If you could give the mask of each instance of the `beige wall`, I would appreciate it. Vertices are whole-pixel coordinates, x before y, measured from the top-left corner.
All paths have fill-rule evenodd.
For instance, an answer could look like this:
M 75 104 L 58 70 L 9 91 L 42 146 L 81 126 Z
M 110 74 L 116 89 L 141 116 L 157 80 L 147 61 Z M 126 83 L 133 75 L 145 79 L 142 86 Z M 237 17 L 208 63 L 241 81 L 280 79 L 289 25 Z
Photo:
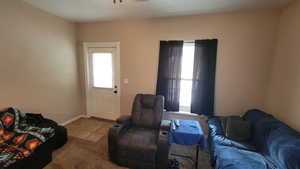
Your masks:
M 266 88 L 269 74 L 270 60 L 273 54 L 273 50 L 280 12 L 275 10 L 258 11 L 239 13 L 233 13 L 169 18 L 161 19 L 154 19 L 106 22 L 90 23 L 77 24 L 77 40 L 80 42 L 106 42 L 121 41 L 121 79 L 129 78 L 129 85 L 122 84 L 121 105 L 122 114 L 130 113 L 133 98 L 136 93 L 154 93 L 156 84 L 159 49 L 159 40 L 188 40 L 214 38 L 219 38 L 219 44 L 217 66 L 216 89 L 216 113 L 224 115 L 229 114 L 239 114 L 250 108 L 263 108 Z
M 266 100 L 266 110 L 272 112 L 279 118 L 300 131 L 300 106 L 299 102 L 300 98 L 300 48 L 299 44 L 300 36 L 300 22 L 299 18 L 300 14 L 300 1 L 297 1 L 284 10 L 280 18 L 279 30 L 278 35 L 277 46 L 275 56 L 273 62 L 271 79 L 267 97 Z
M 38 113 L 43 112 L 45 116 L 61 122 L 68 120 L 82 113 L 81 106 L 81 99 L 76 56 L 75 26 L 59 18 L 34 8 L 17 0 L 2 0 L 0 3 L 0 99 L 0 106 L 14 106 L 22 109 L 26 111 Z
M 300 15 L 300 2 L 296 1 L 282 12 L 278 10 L 265 10 L 207 15 L 152 19 L 86 23 L 77 24 L 76 29 L 74 24 L 30 6 L 18 0 L 0 1 L 0 94 L 0 107 L 14 106 L 29 112 L 40 113 L 59 122 L 64 122 L 82 113 L 84 104 L 82 93 L 83 89 L 79 83 L 78 68 L 76 56 L 76 30 L 77 32 L 77 42 L 106 42 L 121 41 L 121 79 L 129 78 L 129 85 L 122 84 L 121 106 L 122 114 L 129 114 L 133 98 L 136 93 L 154 93 L 156 84 L 159 47 L 159 40 L 188 40 L 214 38 L 219 38 L 216 85 L 216 113 L 221 115 L 240 114 L 248 108 L 260 108 L 270 112 L 293 127 L 299 130 L 300 108 L 298 101 L 300 97 L 300 74 L 299 60 L 300 50 L 298 46 L 300 24 L 298 16 Z
M 77 42 L 106 42 L 121 41 L 121 79 L 129 78 L 129 85 L 122 84 L 121 106 L 122 114 L 129 114 L 133 98 L 136 93 L 154 93 L 156 84 L 159 48 L 159 40 L 188 40 L 214 38 L 219 38 L 216 85 L 216 113 L 221 115 L 240 114 L 248 108 L 260 108 L 270 112 L 293 127 L 299 130 L 300 108 L 298 101 L 300 97 L 299 57 L 300 53 L 298 45 L 300 25 L 298 16 L 300 15 L 300 2 L 295 2 L 281 12 L 277 10 L 266 10 L 208 15 L 152 19 L 86 23 L 77 24 L 76 29 L 74 24 L 67 22 L 62 19 L 49 14 L 17 0 L 0 1 L 0 78 L 0 107 L 12 106 L 17 107 L 29 112 L 40 113 L 59 122 L 64 122 L 84 112 L 83 108 L 84 102 L 80 87 L 76 54 L 76 30 L 77 32 Z

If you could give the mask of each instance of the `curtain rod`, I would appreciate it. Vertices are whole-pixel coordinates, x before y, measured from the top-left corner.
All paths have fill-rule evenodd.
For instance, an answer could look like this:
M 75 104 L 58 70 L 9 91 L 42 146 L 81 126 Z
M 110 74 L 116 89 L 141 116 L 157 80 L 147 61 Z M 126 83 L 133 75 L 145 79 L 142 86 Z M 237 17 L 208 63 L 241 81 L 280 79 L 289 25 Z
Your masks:
M 184 43 L 193 43 L 197 40 L 159 40 L 162 41 L 184 41 Z
M 184 40 L 184 43 L 194 43 L 196 41 L 194 40 Z
M 184 43 L 195 43 L 196 40 L 199 40 L 197 39 L 195 40 L 181 40 L 179 41 L 184 41 Z M 159 40 L 162 41 L 178 41 L 176 40 Z M 200 40 L 215 40 L 213 39 L 198 39 Z
M 194 45 L 195 41 L 184 41 L 184 43 L 193 43 Z

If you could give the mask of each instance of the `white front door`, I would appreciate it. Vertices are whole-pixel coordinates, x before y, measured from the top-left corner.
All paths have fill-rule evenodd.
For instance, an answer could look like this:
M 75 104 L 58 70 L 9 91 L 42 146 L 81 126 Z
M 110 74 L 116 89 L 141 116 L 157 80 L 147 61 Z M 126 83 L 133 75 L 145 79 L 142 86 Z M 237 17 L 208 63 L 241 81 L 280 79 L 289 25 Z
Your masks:
M 120 88 L 119 90 L 120 82 L 120 61 L 119 57 L 118 46 L 109 46 L 93 45 L 86 45 L 86 80 L 87 82 L 86 87 L 87 115 L 106 119 L 115 120 L 120 116 Z

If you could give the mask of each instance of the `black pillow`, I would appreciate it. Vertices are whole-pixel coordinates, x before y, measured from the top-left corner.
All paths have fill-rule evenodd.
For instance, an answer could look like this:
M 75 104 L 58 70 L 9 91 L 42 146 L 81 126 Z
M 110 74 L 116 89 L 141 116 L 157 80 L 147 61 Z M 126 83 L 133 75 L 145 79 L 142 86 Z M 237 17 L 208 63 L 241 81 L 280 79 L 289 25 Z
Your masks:
M 230 139 L 237 141 L 247 141 L 251 139 L 251 137 L 250 124 L 246 121 L 241 118 L 242 117 L 236 116 L 231 116 L 227 118 L 226 119 L 226 125 L 224 125 L 225 136 Z

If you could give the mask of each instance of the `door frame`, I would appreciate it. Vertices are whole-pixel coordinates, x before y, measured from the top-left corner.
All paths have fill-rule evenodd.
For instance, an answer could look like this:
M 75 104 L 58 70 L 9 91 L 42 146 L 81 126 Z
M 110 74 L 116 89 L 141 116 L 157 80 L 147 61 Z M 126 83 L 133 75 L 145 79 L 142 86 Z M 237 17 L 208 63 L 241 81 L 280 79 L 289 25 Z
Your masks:
M 86 103 L 85 110 L 86 112 L 88 117 L 92 116 L 93 115 L 89 114 L 89 106 L 88 108 L 89 103 L 88 94 L 90 79 L 91 78 L 90 75 L 89 71 L 91 66 L 89 62 L 89 53 L 88 49 L 91 48 L 116 48 L 116 52 L 115 56 L 116 60 L 115 61 L 118 66 L 118 70 L 115 72 L 119 74 L 119 78 L 118 90 L 119 100 L 121 96 L 121 77 L 120 71 L 121 67 L 120 62 L 120 42 L 83 42 L 83 48 L 84 60 L 83 58 L 84 66 L 84 75 L 85 97 L 85 105 Z M 121 114 L 121 110 L 120 109 L 121 105 L 119 105 L 119 111 L 115 114 L 111 116 L 112 115 L 103 115 L 101 118 L 112 120 L 116 120 L 120 115 Z

